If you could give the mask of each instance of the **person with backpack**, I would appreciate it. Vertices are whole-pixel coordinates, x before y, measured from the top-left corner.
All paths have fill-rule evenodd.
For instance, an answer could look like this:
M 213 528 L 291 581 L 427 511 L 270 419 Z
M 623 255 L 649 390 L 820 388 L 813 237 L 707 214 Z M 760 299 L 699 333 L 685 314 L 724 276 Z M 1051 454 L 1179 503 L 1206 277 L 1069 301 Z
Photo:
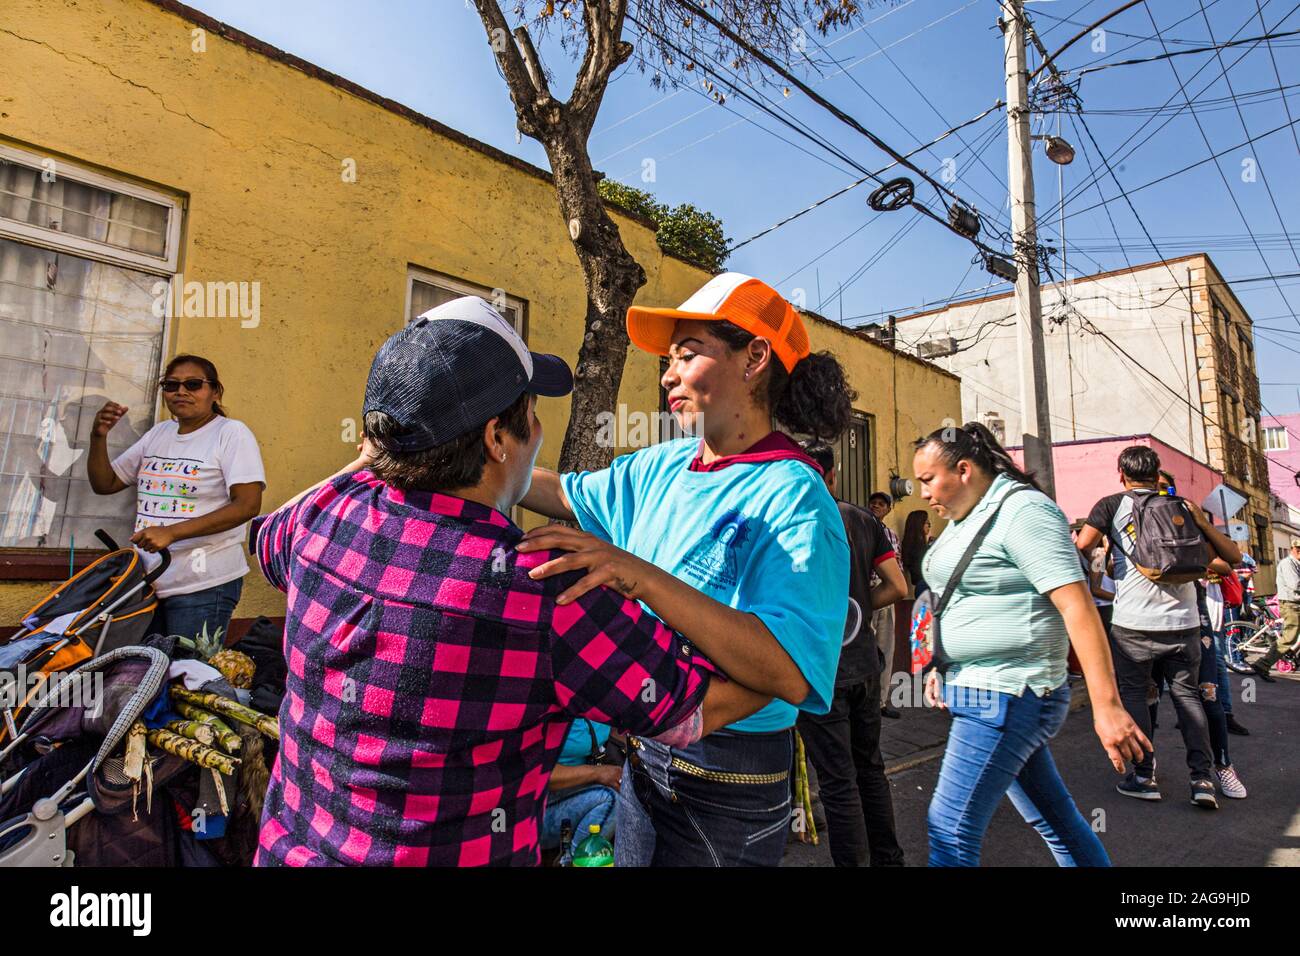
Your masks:
M 1283 628 L 1270 650 L 1250 665 L 1252 670 L 1262 679 L 1268 682 L 1276 681 L 1269 673 L 1273 665 L 1296 646 L 1300 633 L 1300 538 L 1291 538 L 1288 557 L 1279 561 L 1277 573 L 1277 595 L 1279 614 L 1283 622 Z
M 1233 565 L 1241 559 L 1237 545 L 1212 525 L 1198 506 L 1174 494 L 1164 495 L 1158 490 L 1160 459 L 1154 450 L 1145 446 L 1130 446 L 1120 453 L 1117 466 L 1124 490 L 1100 499 L 1093 508 L 1076 542 L 1079 550 L 1089 554 L 1105 536 L 1111 541 L 1116 592 L 1109 640 L 1123 704 L 1144 735 L 1150 737 L 1151 719 L 1146 696 L 1154 673 L 1160 668 L 1168 680 L 1186 750 L 1192 802 L 1203 808 L 1218 809 L 1211 744 L 1200 692 L 1201 632 L 1195 583 L 1216 555 Z M 1116 790 L 1123 795 L 1150 801 L 1162 799 L 1155 777 L 1155 753 L 1144 752 Z
M 929 610 L 935 669 L 925 678 L 926 703 L 948 708 L 954 717 L 928 816 L 931 866 L 978 866 L 985 832 L 1004 794 L 1043 837 L 1059 866 L 1109 866 L 1109 857 L 1061 779 L 1048 746 L 1065 722 L 1070 703 L 1066 648 L 1073 645 L 1087 679 L 1095 730 L 1117 772 L 1151 745 L 1122 706 L 1103 631 L 1062 511 L 1012 460 L 985 426 L 975 423 L 940 429 L 917 442 L 913 466 L 923 497 L 948 524 L 924 558 L 923 573 L 932 590 L 918 596 L 916 604 Z

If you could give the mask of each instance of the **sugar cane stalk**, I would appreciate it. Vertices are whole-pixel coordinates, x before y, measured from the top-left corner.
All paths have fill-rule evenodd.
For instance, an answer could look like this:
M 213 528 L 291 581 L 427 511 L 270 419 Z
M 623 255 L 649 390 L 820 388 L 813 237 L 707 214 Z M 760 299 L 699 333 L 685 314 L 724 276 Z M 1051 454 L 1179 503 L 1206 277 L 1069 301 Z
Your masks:
M 235 754 L 242 748 L 242 741 L 236 732 L 218 717 L 193 704 L 177 699 L 173 690 L 173 709 L 189 720 L 209 726 L 213 731 L 218 745 L 228 753 Z
M 162 728 L 148 731 L 147 737 L 149 742 L 163 751 L 189 761 L 202 767 L 216 769 L 227 774 L 233 774 L 240 761 L 217 750 Z
M 125 750 L 123 772 L 127 778 L 137 784 L 141 782 L 146 755 L 146 727 L 142 722 L 137 720 L 131 726 L 128 732 Z
M 179 735 L 199 742 L 207 746 L 212 746 L 216 740 L 216 730 L 212 725 L 193 719 L 169 721 L 166 728 Z
M 261 713 L 223 696 L 209 692 L 195 692 L 178 685 L 173 687 L 172 694 L 173 698 L 205 708 L 213 712 L 253 727 L 266 736 L 279 741 L 278 719 Z
M 796 766 L 796 795 L 804 813 L 806 829 L 808 839 L 801 841 L 819 845 L 819 840 L 812 811 L 811 795 L 806 760 L 806 751 L 801 737 L 796 730 L 795 734 Z

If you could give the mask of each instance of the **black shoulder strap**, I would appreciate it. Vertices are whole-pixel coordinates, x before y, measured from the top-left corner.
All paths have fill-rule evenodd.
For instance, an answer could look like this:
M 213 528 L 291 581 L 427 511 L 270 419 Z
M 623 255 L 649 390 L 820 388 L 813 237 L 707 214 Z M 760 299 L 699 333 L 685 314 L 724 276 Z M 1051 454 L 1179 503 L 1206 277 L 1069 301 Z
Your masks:
M 992 513 L 973 537 L 965 552 L 954 569 L 941 596 L 934 606 L 934 617 L 939 617 L 955 590 L 961 578 L 992 527 L 1003 505 L 1009 497 L 1019 492 L 1031 490 L 1030 486 L 1021 484 L 1008 491 L 995 506 Z
M 589 755 L 589 759 L 597 759 L 602 756 L 604 752 L 600 745 L 593 723 L 588 718 L 582 718 L 587 728 L 590 737 L 591 747 Z

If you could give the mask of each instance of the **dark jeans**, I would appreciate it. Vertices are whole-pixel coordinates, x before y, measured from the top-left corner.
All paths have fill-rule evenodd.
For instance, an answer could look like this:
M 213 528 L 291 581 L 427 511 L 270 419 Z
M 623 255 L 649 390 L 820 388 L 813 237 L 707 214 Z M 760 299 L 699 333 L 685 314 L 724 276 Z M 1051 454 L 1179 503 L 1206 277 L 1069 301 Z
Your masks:
M 1227 714 L 1231 712 L 1224 705 L 1220 680 L 1220 672 L 1223 668 L 1213 636 L 1207 634 L 1202 640 L 1201 660 L 1198 675 L 1203 707 L 1207 717 L 1209 737 L 1211 742 L 1213 757 L 1216 767 L 1226 767 L 1232 765 L 1228 747 Z
M 149 633 L 182 636 L 193 640 L 201 634 L 205 625 L 209 636 L 215 635 L 219 628 L 226 637 L 233 611 L 237 605 L 242 592 L 243 578 L 199 591 L 161 598 L 151 623 Z
M 1149 739 L 1151 732 L 1151 716 L 1147 701 L 1147 690 L 1157 664 L 1168 681 L 1186 750 L 1186 759 L 1192 780 L 1212 779 L 1211 748 L 1206 714 L 1202 705 L 1199 683 L 1201 655 L 1200 627 L 1168 632 L 1139 632 L 1112 624 L 1110 642 L 1119 691 L 1126 711 Z M 1152 777 L 1154 754 L 1144 753 L 1143 759 L 1134 766 L 1137 774 L 1144 777 Z
M 880 866 L 903 866 L 903 852 L 895 836 L 892 801 L 880 747 L 881 716 L 879 707 L 881 676 L 877 675 L 858 684 L 835 688 L 831 709 L 825 716 L 800 712 L 797 726 L 818 779 L 820 799 L 826 814 L 831 857 L 837 867 Z
M 757 734 L 717 731 L 684 749 L 672 749 L 646 738 L 632 738 L 618 798 L 615 850 L 616 866 L 779 866 L 783 855 L 791 816 L 791 791 L 789 775 L 793 752 L 792 732 L 788 730 Z M 731 777 L 726 781 L 715 778 L 721 773 Z

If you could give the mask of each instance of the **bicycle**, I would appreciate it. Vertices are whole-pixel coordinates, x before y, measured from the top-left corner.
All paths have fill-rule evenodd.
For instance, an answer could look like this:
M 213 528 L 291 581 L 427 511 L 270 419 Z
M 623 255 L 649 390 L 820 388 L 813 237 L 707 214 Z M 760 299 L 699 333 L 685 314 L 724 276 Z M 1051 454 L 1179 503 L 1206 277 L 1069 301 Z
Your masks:
M 1248 653 L 1259 656 L 1268 652 L 1282 634 L 1283 622 L 1262 600 L 1255 600 L 1253 607 L 1255 614 L 1252 620 L 1235 620 L 1226 624 L 1225 633 L 1230 645 L 1234 643 L 1238 653 L 1244 662 Z M 1288 666 L 1280 669 L 1290 670 L 1300 666 L 1296 648 L 1281 657 L 1280 663 L 1285 662 Z

